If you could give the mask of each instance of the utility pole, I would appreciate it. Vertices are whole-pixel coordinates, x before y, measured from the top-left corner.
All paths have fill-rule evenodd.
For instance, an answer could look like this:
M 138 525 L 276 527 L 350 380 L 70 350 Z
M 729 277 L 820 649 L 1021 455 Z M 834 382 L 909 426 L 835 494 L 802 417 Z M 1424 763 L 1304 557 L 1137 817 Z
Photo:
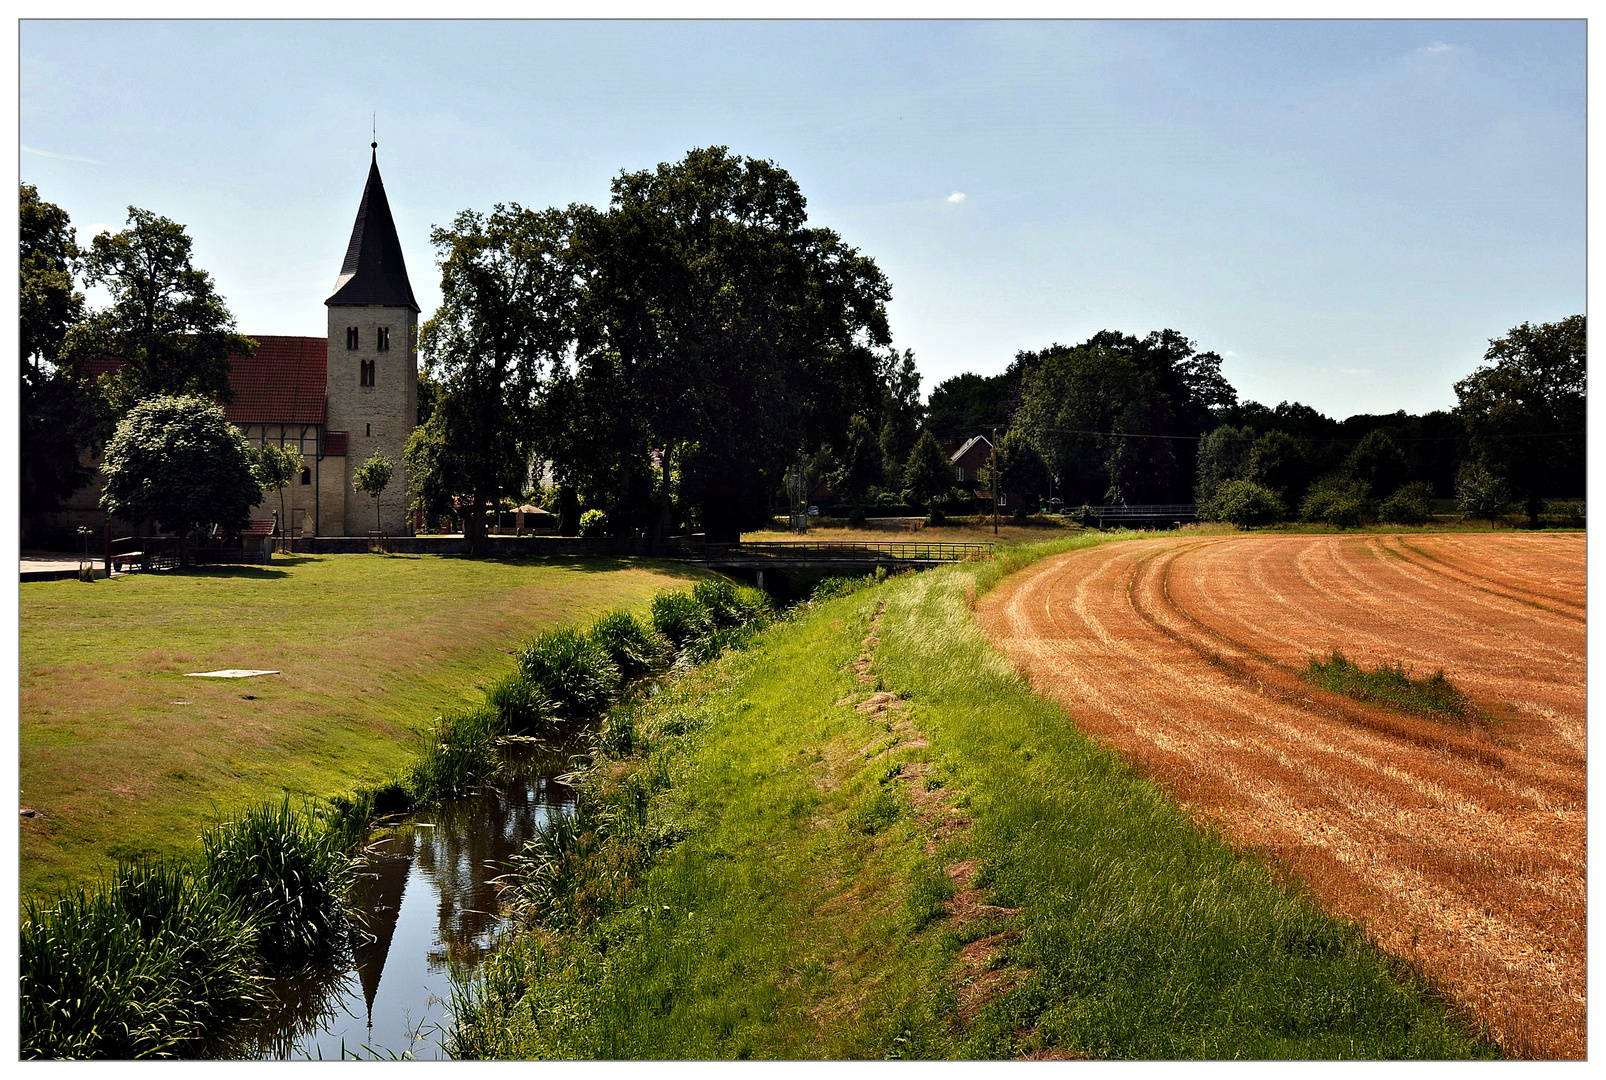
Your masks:
M 997 430 L 995 425 L 992 429 L 992 443 L 990 447 L 989 456 L 990 475 L 992 480 L 993 524 L 995 536 L 998 532 L 998 470 L 996 458 Z

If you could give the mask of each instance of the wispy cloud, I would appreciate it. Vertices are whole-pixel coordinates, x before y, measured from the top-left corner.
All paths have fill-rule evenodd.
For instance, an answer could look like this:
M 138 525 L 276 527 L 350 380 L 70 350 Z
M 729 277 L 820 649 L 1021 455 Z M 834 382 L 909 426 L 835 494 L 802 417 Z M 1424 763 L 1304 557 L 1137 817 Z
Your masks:
M 959 203 L 966 200 L 966 193 L 959 191 L 954 191 L 944 200 L 950 203 Z
M 105 163 L 88 157 L 57 153 L 32 147 L 22 144 L 20 148 L 23 152 L 50 159 L 85 163 L 100 166 Z
M 1237 355 L 1235 351 L 1231 350 L 1225 350 L 1220 355 L 1225 359 L 1235 358 Z
M 1458 51 L 1457 46 L 1439 41 L 1435 41 L 1427 45 L 1416 50 L 1420 54 L 1433 54 Z
M 1372 374 L 1371 369 L 1345 368 L 1341 368 L 1339 373 L 1349 376 L 1368 376 Z

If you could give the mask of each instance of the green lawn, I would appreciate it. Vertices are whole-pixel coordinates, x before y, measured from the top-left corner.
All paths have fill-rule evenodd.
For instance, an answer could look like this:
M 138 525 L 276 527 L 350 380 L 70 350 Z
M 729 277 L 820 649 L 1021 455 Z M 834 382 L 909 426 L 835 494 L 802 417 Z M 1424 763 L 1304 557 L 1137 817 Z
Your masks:
M 386 776 L 416 752 L 415 730 L 444 708 L 478 698 L 481 688 L 513 666 L 508 651 L 552 625 L 587 621 L 611 607 L 642 608 L 653 593 L 694 575 L 682 565 L 641 560 L 555 559 L 474 560 L 432 556 L 333 555 L 279 557 L 270 566 L 133 575 L 87 585 L 74 580 L 20 585 L 20 776 L 22 804 L 39 815 L 21 820 L 20 884 L 24 896 L 47 893 L 93 876 L 119 857 L 151 852 L 191 852 L 202 825 L 223 812 L 282 791 L 327 795 Z M 186 679 L 185 673 L 230 668 L 278 669 L 282 674 L 243 680 Z
M 1036 697 L 973 625 L 970 598 L 1034 553 L 1014 549 L 1001 560 L 913 574 L 833 601 L 763 635 L 757 646 L 657 695 L 636 723 L 650 741 L 647 754 L 598 761 L 585 782 L 604 801 L 607 837 L 575 895 L 597 897 L 610 910 L 584 931 L 525 934 L 488 965 L 459 1018 L 456 1047 L 464 1056 L 622 1058 L 1011 1057 L 1036 1052 L 1105 1058 L 1460 1058 L 1497 1054 L 1403 967 L 1271 875 L 1265 864 L 1199 829 L 1157 788 L 1080 733 L 1061 707 Z M 850 668 L 874 626 L 869 686 Z M 888 712 L 855 708 L 881 689 L 901 696 Z M 1037 553 L 1101 541 L 1091 536 L 1038 547 Z M 640 852 L 659 851 L 633 888 Z

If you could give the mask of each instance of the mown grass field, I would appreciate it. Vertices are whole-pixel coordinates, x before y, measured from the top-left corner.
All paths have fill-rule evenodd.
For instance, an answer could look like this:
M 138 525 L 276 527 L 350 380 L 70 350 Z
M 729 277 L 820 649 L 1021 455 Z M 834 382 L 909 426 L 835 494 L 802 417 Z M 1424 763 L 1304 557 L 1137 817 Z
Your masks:
M 821 605 L 657 697 L 637 722 L 648 752 L 598 760 L 589 780 L 624 820 L 648 799 L 647 826 L 632 841 L 660 851 L 639 884 L 579 935 L 558 928 L 526 934 L 489 964 L 460 1009 L 456 1045 L 465 1056 L 625 1058 L 820 1058 L 1077 1056 L 1119 1058 L 1464 1058 L 1496 1055 L 1414 975 L 1295 889 L 1278 883 L 1262 861 L 1197 828 L 1158 788 L 1081 734 L 1060 707 L 1039 698 L 984 640 L 969 613 L 975 596 L 1024 557 L 907 576 Z M 627 860 L 605 842 L 591 857 L 591 891 L 607 896 Z M 1090 536 L 1048 545 L 1053 550 L 1099 541 Z
M 417 752 L 415 732 L 443 709 L 480 700 L 482 688 L 514 667 L 510 651 L 554 624 L 585 621 L 615 606 L 641 610 L 654 592 L 695 574 L 680 564 L 598 559 L 472 560 L 435 556 L 349 555 L 277 557 L 271 566 L 135 575 L 87 584 L 71 580 L 20 585 L 20 776 L 22 804 L 38 812 L 20 823 L 20 883 L 23 896 L 40 895 L 91 878 L 120 858 L 150 853 L 191 853 L 203 825 L 244 804 L 288 792 L 326 795 L 386 777 Z M 184 673 L 230 668 L 277 669 L 283 674 L 244 680 L 194 679 Z

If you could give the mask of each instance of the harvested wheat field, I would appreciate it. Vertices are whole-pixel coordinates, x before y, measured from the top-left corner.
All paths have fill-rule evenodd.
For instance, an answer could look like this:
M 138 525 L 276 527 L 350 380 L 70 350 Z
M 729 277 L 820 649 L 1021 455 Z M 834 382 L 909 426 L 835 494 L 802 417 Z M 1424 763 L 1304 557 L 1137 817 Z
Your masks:
M 1005 580 L 976 606 L 981 626 L 1042 693 L 1060 700 L 1085 732 L 1116 748 L 1196 814 L 1301 878 L 1330 910 L 1361 920 L 1384 949 L 1416 962 L 1478 1016 L 1512 1055 L 1583 1059 L 1586 1048 L 1585 542 L 1582 535 L 1497 534 L 1184 536 L 1104 545 L 1045 560 Z M 1477 714 L 1465 722 L 1407 715 L 1317 689 L 1299 678 L 1311 657 L 1337 649 L 1364 666 L 1401 662 L 1421 678 L 1440 668 L 1472 699 Z

